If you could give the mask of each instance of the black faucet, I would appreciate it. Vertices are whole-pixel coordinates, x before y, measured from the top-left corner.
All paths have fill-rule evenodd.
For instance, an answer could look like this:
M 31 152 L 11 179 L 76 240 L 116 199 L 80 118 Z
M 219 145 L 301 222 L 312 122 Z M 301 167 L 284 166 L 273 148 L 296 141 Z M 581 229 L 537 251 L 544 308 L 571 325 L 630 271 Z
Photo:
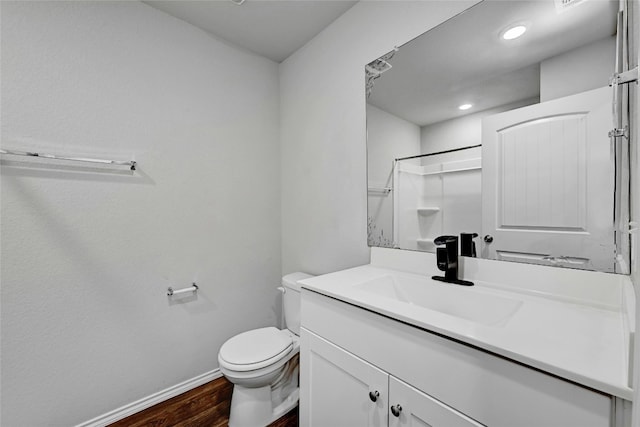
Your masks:
M 445 235 L 437 237 L 433 242 L 437 245 L 445 245 L 445 247 L 438 247 L 436 252 L 437 258 L 437 265 L 440 270 L 445 272 L 444 277 L 440 276 L 432 276 L 432 279 L 449 283 L 467 286 L 473 286 L 473 282 L 458 279 L 458 236 Z
M 470 233 L 464 232 L 460 234 L 460 255 L 468 257 L 476 257 L 477 255 L 475 242 L 473 242 L 473 238 L 478 237 L 478 233 Z

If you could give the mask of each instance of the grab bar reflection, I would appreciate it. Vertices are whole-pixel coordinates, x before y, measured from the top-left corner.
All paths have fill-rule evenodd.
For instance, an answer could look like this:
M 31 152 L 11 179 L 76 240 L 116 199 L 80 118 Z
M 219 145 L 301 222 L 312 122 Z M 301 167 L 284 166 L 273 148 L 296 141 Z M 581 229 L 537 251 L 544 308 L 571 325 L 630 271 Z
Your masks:
M 392 188 L 388 187 L 381 188 L 369 187 L 368 188 L 368 192 L 376 193 L 389 194 L 392 190 Z

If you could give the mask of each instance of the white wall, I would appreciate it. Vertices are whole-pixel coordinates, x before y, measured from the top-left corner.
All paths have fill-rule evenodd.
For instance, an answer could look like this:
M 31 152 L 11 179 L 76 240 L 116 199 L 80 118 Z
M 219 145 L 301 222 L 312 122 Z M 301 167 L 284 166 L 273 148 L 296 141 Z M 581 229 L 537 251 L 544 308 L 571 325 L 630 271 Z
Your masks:
M 615 37 L 609 37 L 542 61 L 540 67 L 540 101 L 542 102 L 606 86 L 614 71 L 616 41 Z
M 482 143 L 482 119 L 487 116 L 534 104 L 540 101 L 536 98 L 532 98 L 481 111 L 456 118 L 421 127 L 421 145 L 422 153 L 431 153 L 480 144 Z M 422 160 L 424 165 L 449 161 L 462 160 L 481 157 L 481 147 L 432 157 L 427 157 Z
M 218 349 L 225 339 L 246 329 L 276 324 L 279 317 L 276 291 L 281 274 L 278 125 L 278 64 L 233 48 L 187 24 L 139 2 L 2 2 L 2 147 L 138 160 L 141 170 L 131 175 L 64 167 L 56 170 L 2 164 L 2 277 L 2 426 L 74 425 L 216 368 Z M 185 287 L 195 280 L 202 287 L 196 301 L 171 305 L 166 296 L 167 286 Z
M 385 1 L 359 2 L 312 40 L 280 65 L 282 181 L 283 273 L 299 270 L 315 273 L 323 273 L 366 263 L 369 258 L 366 235 L 366 159 L 364 65 L 477 2 L 472 1 Z
M 369 187 L 382 188 L 391 187 L 393 183 L 393 165 L 396 158 L 416 155 L 420 154 L 420 130 L 419 126 L 386 112 L 372 105 L 366 104 L 367 117 L 367 174 Z M 368 211 L 369 221 L 373 222 L 370 232 L 369 239 L 374 244 L 387 242 L 394 239 L 393 232 L 393 193 L 384 193 L 369 191 L 368 196 Z

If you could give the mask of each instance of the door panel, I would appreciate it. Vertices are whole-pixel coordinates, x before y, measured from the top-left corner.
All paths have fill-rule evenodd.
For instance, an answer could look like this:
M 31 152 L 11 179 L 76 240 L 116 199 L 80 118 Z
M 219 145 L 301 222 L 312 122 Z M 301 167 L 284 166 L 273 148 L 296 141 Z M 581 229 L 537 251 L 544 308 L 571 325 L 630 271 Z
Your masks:
M 528 121 L 498 131 L 499 169 L 503 173 L 499 180 L 498 205 L 501 209 L 497 212 L 498 226 L 502 228 L 513 228 L 542 229 L 572 231 L 586 231 L 585 216 L 585 180 L 586 123 L 585 114 L 579 115 L 560 115 L 555 117 Z M 556 147 L 554 143 L 555 135 L 562 136 L 562 147 Z
M 614 165 L 608 133 L 611 127 L 611 90 L 607 87 L 483 118 L 483 235 L 493 235 L 493 241 L 483 245 L 483 256 L 489 258 L 614 272 L 615 240 L 613 224 L 614 194 Z
M 440 402 L 426 394 L 391 376 L 389 378 L 389 390 L 390 400 L 389 404 L 396 407 L 396 414 L 398 414 L 396 405 L 400 405 L 401 409 L 398 417 L 391 413 L 389 416 L 389 427 L 480 427 L 482 425 Z
M 300 425 L 312 427 L 348 427 L 359 426 L 382 427 L 387 425 L 388 374 L 306 330 L 301 329 L 301 378 Z M 375 402 L 371 400 L 370 392 L 376 393 Z

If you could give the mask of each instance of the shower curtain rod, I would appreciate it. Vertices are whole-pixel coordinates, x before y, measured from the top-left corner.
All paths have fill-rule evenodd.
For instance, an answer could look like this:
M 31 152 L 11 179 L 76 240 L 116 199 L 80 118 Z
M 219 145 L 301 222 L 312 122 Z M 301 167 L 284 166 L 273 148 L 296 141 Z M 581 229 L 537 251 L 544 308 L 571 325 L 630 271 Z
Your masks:
M 41 158 L 57 160 L 74 161 L 92 163 L 113 165 L 122 166 L 128 166 L 132 172 L 136 170 L 137 161 L 124 161 L 108 160 L 87 158 L 71 157 L 60 156 L 49 154 L 34 152 L 28 152 L 4 149 L 0 149 L 0 154 Z
M 395 161 L 407 160 L 416 158 L 425 157 L 442 154 L 450 153 L 473 148 L 477 148 L 482 146 L 482 144 L 476 144 L 478 145 L 467 146 L 459 148 L 431 153 L 418 155 L 399 158 L 396 158 Z

